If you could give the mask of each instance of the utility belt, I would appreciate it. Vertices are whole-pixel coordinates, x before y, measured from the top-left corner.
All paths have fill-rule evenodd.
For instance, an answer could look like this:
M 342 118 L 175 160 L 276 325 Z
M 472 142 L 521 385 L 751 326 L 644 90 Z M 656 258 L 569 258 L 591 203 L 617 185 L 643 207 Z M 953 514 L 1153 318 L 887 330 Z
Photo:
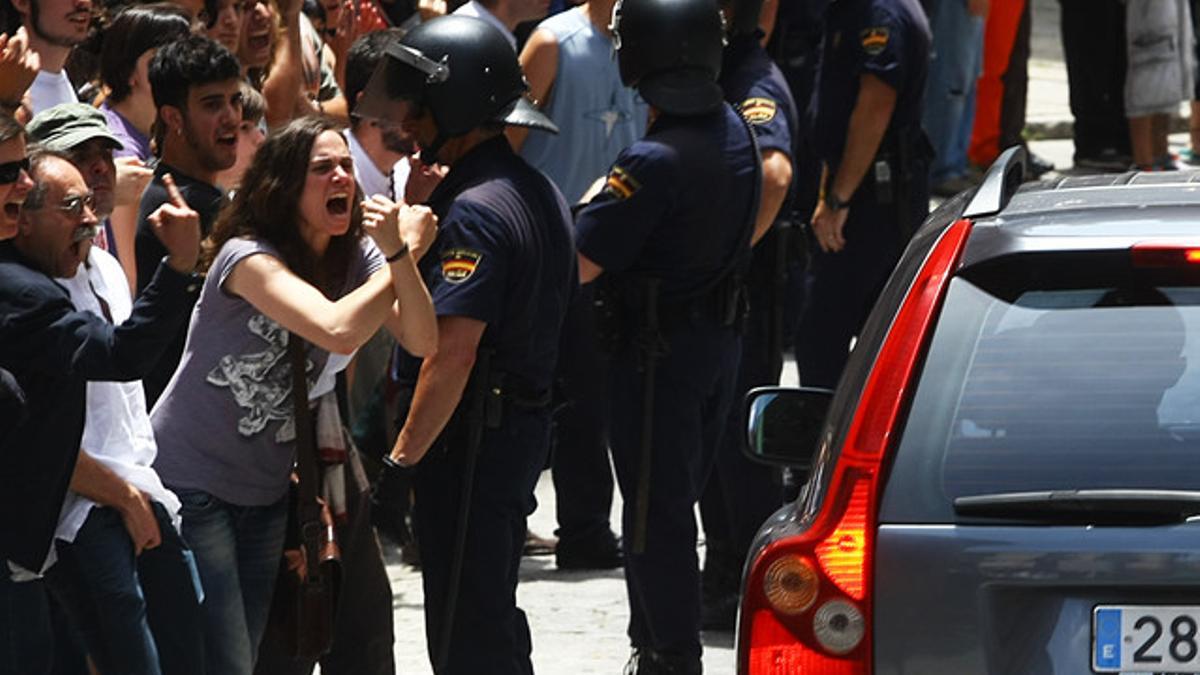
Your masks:
M 667 346 L 662 343 L 662 336 L 680 329 L 713 327 L 720 328 L 733 327 L 740 330 L 748 309 L 748 300 L 743 273 L 735 270 L 706 292 L 693 298 L 677 299 L 659 298 L 658 279 L 616 275 L 604 275 L 598 280 L 593 302 L 600 348 L 611 355 L 633 345 L 641 351 L 661 355 Z
M 933 147 L 923 129 L 918 125 L 888 132 L 869 168 L 860 190 L 872 190 L 875 202 L 881 205 L 893 207 L 902 237 L 907 240 L 921 224 L 911 222 L 912 182 L 919 177 L 923 179 L 928 173 L 930 163 L 934 156 Z
M 487 348 L 479 348 L 476 362 L 459 404 L 434 445 L 445 450 L 478 444 L 484 431 L 499 429 L 513 413 L 548 411 L 552 401 L 551 389 L 534 387 L 516 375 L 493 369 L 491 363 L 493 351 Z M 397 387 L 398 419 L 402 423 L 407 416 L 415 383 L 402 383 Z

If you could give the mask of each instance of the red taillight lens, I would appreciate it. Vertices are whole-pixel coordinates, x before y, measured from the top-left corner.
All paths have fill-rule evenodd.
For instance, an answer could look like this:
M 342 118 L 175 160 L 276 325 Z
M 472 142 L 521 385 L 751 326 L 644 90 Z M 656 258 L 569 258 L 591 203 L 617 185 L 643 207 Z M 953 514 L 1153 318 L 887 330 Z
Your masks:
M 1131 249 L 1132 262 L 1135 267 L 1154 268 L 1183 267 L 1200 264 L 1200 247 L 1181 244 L 1176 245 L 1154 242 L 1136 243 Z
M 781 675 L 788 673 L 843 675 L 865 675 L 871 671 L 871 570 L 879 486 L 884 458 L 894 439 L 896 427 L 914 385 L 917 364 L 928 341 L 949 280 L 956 268 L 970 230 L 971 222 L 962 219 L 946 229 L 915 278 L 882 345 L 865 384 L 818 514 L 804 534 L 771 543 L 754 561 L 743 600 L 739 671 L 755 675 Z M 812 608 L 802 612 L 774 611 L 763 590 L 764 572 L 783 556 L 816 560 L 825 581 Z M 852 613 L 863 629 L 861 633 L 818 638 L 813 627 L 824 630 L 830 627 L 819 624 L 823 613 Z

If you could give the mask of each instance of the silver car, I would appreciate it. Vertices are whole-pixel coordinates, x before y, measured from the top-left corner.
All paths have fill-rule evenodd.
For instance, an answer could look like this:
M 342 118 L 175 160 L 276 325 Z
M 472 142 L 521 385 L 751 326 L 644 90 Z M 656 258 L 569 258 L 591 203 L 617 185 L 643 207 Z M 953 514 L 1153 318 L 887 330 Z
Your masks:
M 804 493 L 764 524 L 747 562 L 737 636 L 738 673 L 1076 675 L 1090 673 L 1200 673 L 1200 173 L 1162 173 L 1068 178 L 1020 187 L 1021 151 L 1004 154 L 979 189 L 944 204 L 917 233 L 869 320 L 836 391 L 763 389 L 749 396 L 751 454 L 808 473 Z

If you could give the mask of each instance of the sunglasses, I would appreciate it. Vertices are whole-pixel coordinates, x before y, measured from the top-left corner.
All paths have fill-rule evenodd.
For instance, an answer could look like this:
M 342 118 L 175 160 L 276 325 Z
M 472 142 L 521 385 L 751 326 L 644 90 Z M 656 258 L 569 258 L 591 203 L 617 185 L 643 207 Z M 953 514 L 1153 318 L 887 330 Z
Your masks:
M 20 177 L 22 171 L 28 171 L 30 164 L 28 157 L 16 161 L 0 163 L 0 185 L 10 184 L 16 182 Z

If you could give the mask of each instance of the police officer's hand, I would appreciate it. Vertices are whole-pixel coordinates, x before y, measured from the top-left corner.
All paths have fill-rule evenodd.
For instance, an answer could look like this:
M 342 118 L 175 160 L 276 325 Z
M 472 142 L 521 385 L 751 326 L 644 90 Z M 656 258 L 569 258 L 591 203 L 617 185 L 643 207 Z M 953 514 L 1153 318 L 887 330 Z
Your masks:
M 384 465 L 371 492 L 372 522 L 379 532 L 390 538 L 398 545 L 403 546 L 409 543 L 412 539 L 406 520 L 408 509 L 412 469 L 394 462 L 388 455 L 383 458 Z
M 849 212 L 849 208 L 834 210 L 829 208 L 824 201 L 819 201 L 811 219 L 811 227 L 815 238 L 822 251 L 829 253 L 841 251 L 845 245 L 843 231 Z

